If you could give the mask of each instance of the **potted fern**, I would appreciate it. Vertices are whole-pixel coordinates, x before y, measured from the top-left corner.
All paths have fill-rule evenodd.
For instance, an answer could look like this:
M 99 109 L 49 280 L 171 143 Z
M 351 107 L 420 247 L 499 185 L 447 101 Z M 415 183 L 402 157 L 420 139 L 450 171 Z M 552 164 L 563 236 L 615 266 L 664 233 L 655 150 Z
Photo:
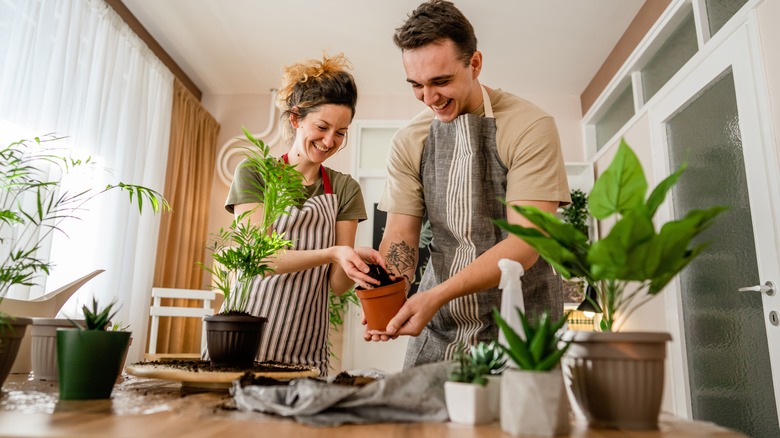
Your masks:
M 510 367 L 504 370 L 501 379 L 501 429 L 515 436 L 527 435 L 550 436 L 569 433 L 569 405 L 560 366 L 560 361 L 570 344 L 566 342 L 561 342 L 561 331 L 569 314 L 564 315 L 557 321 L 552 321 L 547 313 L 543 312 L 536 322 L 529 320 L 520 308 L 515 307 L 522 327 L 522 334 L 517 332 L 503 319 L 498 311 L 494 309 L 493 316 L 507 343 L 499 345 L 517 368 Z
M 592 241 L 573 225 L 532 207 L 512 207 L 538 228 L 528 228 L 498 220 L 496 224 L 527 242 L 565 278 L 579 277 L 595 290 L 602 313 L 599 332 L 571 332 L 566 335 L 573 345 L 563 360 L 570 394 L 576 404 L 576 412 L 584 416 L 592 426 L 637 429 L 656 429 L 663 388 L 666 343 L 672 338 L 666 332 L 620 332 L 620 327 L 636 309 L 663 291 L 665 286 L 684 268 L 703 251 L 707 244 L 695 240 L 726 208 L 721 206 L 689 211 L 683 218 L 667 222 L 657 230 L 654 215 L 684 171 L 685 164 L 658 184 L 648 195 L 648 186 L 640 161 L 626 142 L 622 140 L 612 162 L 596 181 L 588 199 L 589 212 L 596 220 L 610 220 L 614 225 L 604 238 Z
M 116 190 L 127 193 L 131 203 L 138 205 L 139 213 L 147 202 L 154 212 L 170 210 L 170 206 L 158 192 L 142 186 L 122 183 L 110 184 L 104 188 L 69 191 L 62 188 L 62 177 L 76 168 L 93 165 L 91 158 L 76 158 L 63 148 L 51 147 L 50 143 L 62 139 L 56 135 L 16 141 L 0 147 L 0 244 L 0 303 L 14 286 L 32 286 L 39 275 L 47 275 L 54 265 L 38 253 L 52 233 L 63 232 L 63 222 L 78 218 L 90 200 L 107 192 Z M 16 357 L 27 325 L 32 323 L 32 319 L 0 313 L 0 385 L 4 382 Z
M 59 396 L 61 400 L 84 399 L 102 399 L 109 398 L 129 345 L 131 332 L 123 330 L 110 330 L 111 320 L 117 313 L 115 301 L 100 309 L 97 300 L 93 298 L 91 307 L 82 305 L 83 322 L 72 321 L 75 329 L 61 328 L 57 330 L 57 358 L 59 385 Z
M 224 295 L 224 302 L 219 313 L 204 317 L 207 349 L 212 365 L 216 366 L 245 368 L 253 366 L 258 350 L 265 318 L 250 315 L 247 311 L 253 279 L 274 273 L 271 259 L 278 252 L 293 244 L 273 229 L 274 222 L 305 196 L 302 175 L 294 167 L 270 155 L 268 146 L 244 128 L 244 132 L 250 144 L 243 165 L 250 167 L 262 177 L 265 185 L 252 188 L 254 195 L 261 200 L 263 214 L 260 223 L 253 223 L 249 218 L 251 212 L 246 212 L 233 220 L 229 227 L 220 229 L 209 248 L 214 262 L 211 268 L 200 265 L 212 275 L 213 287 Z

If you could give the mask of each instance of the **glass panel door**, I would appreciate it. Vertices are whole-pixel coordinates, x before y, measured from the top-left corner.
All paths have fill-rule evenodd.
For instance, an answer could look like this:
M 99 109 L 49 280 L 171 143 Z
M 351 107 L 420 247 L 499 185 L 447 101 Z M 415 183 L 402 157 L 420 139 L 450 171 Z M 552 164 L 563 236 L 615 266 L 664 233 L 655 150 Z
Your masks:
M 732 209 L 720 217 L 712 227 L 700 236 L 699 241 L 710 242 L 706 250 L 680 274 L 680 282 L 693 418 L 712 421 L 744 432 L 751 436 L 778 436 L 778 425 L 766 333 L 764 328 L 762 299 L 759 293 L 736 292 L 741 286 L 760 284 L 751 212 L 733 74 L 729 72 L 719 78 L 668 122 L 667 128 L 670 163 L 674 169 L 686 160 L 689 165 L 672 194 L 674 215 L 678 219 L 693 209 L 702 209 L 715 205 L 729 205 Z
M 780 392 L 780 329 L 775 311 L 780 311 L 780 292 L 773 294 L 738 290 L 771 282 L 780 284 L 779 229 L 773 218 L 780 205 L 777 152 L 767 130 L 771 123 L 768 111 L 757 94 L 762 78 L 750 55 L 761 51 L 751 47 L 751 27 L 743 26 L 706 57 L 651 110 L 651 123 L 660 145 L 656 155 L 656 183 L 683 162 L 689 163 L 664 210 L 663 216 L 683 217 L 691 209 L 722 205 L 730 207 L 699 240 L 710 244 L 700 256 L 686 268 L 665 294 L 674 341 L 670 348 L 671 377 L 675 412 L 739 430 L 752 437 L 779 437 L 777 396 Z

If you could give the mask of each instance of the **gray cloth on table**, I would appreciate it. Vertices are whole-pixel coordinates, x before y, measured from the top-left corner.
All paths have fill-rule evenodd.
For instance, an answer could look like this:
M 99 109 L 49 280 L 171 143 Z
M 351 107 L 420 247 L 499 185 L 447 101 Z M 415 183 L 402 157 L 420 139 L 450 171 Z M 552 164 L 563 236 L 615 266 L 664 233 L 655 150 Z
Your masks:
M 348 423 L 360 424 L 386 422 L 443 422 L 448 420 L 443 387 L 449 371 L 450 362 L 439 362 L 409 369 L 399 373 L 388 375 L 362 387 L 338 385 L 315 379 L 295 379 L 286 386 L 270 386 L 250 385 L 242 388 L 238 380 L 234 382 L 231 391 L 237 408 L 242 411 L 256 411 L 290 417 L 301 423 L 313 426 L 336 426 Z

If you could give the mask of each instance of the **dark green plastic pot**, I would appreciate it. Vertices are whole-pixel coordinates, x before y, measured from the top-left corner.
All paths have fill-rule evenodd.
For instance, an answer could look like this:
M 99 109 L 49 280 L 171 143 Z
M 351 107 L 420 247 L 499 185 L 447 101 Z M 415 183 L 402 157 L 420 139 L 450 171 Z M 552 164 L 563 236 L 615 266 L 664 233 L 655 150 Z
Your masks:
M 109 399 L 121 367 L 124 355 L 130 341 L 131 332 L 94 330 L 58 329 L 57 334 L 57 354 L 59 385 L 59 399 L 64 400 Z

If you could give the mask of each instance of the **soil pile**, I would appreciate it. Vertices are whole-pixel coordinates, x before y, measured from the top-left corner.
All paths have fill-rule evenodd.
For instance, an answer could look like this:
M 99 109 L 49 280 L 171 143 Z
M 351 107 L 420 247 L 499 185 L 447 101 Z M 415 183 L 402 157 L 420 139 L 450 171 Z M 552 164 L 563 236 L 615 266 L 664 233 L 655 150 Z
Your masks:
M 136 364 L 149 365 L 158 365 L 183 371 L 194 372 L 229 372 L 244 371 L 257 373 L 264 372 L 295 372 L 308 370 L 311 368 L 306 366 L 269 361 L 263 362 L 256 362 L 251 368 L 237 367 L 213 366 L 210 361 L 202 360 L 165 360 L 161 361 L 140 362 Z
M 356 386 L 361 387 L 373 382 L 376 380 L 375 378 L 366 376 L 353 376 L 346 372 L 340 372 L 335 378 L 332 383 L 339 385 L 352 386 Z
M 401 278 L 392 278 L 389 274 L 381 265 L 377 264 L 368 264 L 369 268 L 369 272 L 366 274 L 373 278 L 380 281 L 380 285 L 374 287 L 377 287 L 389 285 L 401 280 Z

